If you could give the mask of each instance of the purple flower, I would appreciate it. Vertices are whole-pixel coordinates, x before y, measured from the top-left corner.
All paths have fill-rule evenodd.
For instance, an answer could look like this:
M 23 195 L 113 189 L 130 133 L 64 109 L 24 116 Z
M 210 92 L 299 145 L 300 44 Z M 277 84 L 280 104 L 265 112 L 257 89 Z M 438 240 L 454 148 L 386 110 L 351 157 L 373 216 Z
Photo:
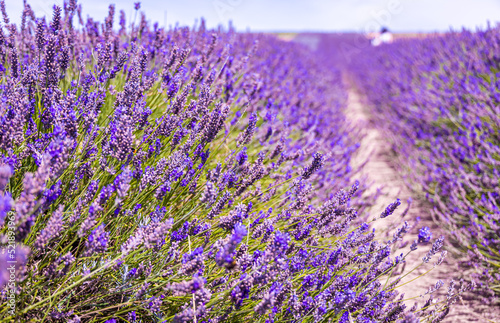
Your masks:
M 98 199 L 97 199 L 100 206 L 105 206 L 114 192 L 116 188 L 117 187 L 113 184 L 110 184 L 103 187 L 99 195 Z
M 111 71 L 109 77 L 109 79 L 111 79 L 115 78 L 118 73 L 122 70 L 125 63 L 127 59 L 127 55 L 123 52 L 120 52 L 116 61 L 115 65 Z M 122 10 L 121 13 L 123 13 L 123 20 L 125 14 Z M 121 15 L 120 20 L 122 17 Z
M 127 315 L 127 320 L 132 323 L 136 321 L 137 319 L 137 313 L 136 315 L 135 311 L 131 311 L 133 312 L 128 312 Z
M 57 37 L 52 34 L 48 36 L 48 41 L 45 47 L 44 60 L 45 64 L 44 73 L 45 83 L 48 88 L 55 87 L 59 79 L 59 73 L 58 69 L 59 65 L 57 64 L 56 57 L 56 51 L 57 51 L 56 47 Z
M 149 303 L 147 305 L 151 312 L 156 313 L 158 313 L 162 304 L 162 298 L 164 297 L 156 297 L 154 296 L 149 299 Z
M 394 202 L 388 205 L 387 208 L 381 213 L 380 218 L 384 218 L 392 214 L 401 203 L 400 199 L 399 198 Z
M 432 256 L 438 252 L 441 248 L 443 246 L 444 236 L 440 236 L 433 244 L 431 248 L 423 259 L 424 262 L 427 263 L 429 262 Z
M 50 189 L 47 189 L 42 193 L 45 199 L 45 205 L 46 207 L 50 206 L 53 202 L 57 200 L 57 198 L 61 195 L 62 191 L 61 186 L 62 182 L 59 180 L 57 183 L 50 187 Z
M 144 245 L 144 248 L 149 249 L 153 248 L 158 249 L 164 244 L 169 231 L 173 224 L 173 219 L 167 219 L 164 221 L 160 221 L 160 216 L 152 216 L 151 221 L 148 225 L 144 226 L 138 228 L 134 233 L 121 247 L 122 254 L 126 255 L 130 252 L 136 249 L 141 245 Z
M 170 193 L 171 187 L 171 182 L 167 180 L 166 180 L 156 189 L 155 193 L 155 197 L 159 200 L 162 200 L 169 191 Z
M 205 188 L 205 189 L 200 200 L 201 203 L 207 203 L 209 207 L 211 205 L 215 202 L 215 201 L 217 197 L 218 191 L 214 184 L 211 182 L 207 182 Z
M 97 191 L 99 186 L 99 182 L 98 180 L 94 180 L 93 182 L 92 180 L 86 190 L 86 192 L 82 201 L 85 204 L 90 203 L 94 197 Z
M 430 241 L 432 237 L 432 233 L 430 231 L 429 227 L 424 227 L 419 230 L 418 238 L 418 242 L 421 243 L 426 243 Z
M 11 71 L 12 78 L 18 78 L 19 75 L 18 70 L 18 60 L 17 51 L 14 47 L 12 50 L 11 48 L 11 67 L 12 73 Z
M 127 277 L 130 277 L 128 278 L 135 276 L 137 272 L 137 268 L 133 268 L 127 273 Z
M 215 138 L 223 126 L 229 111 L 229 105 L 225 104 L 218 104 L 211 113 L 206 115 L 202 121 L 205 126 L 203 130 L 203 141 L 208 143 L 215 139 Z
M 141 299 L 146 293 L 150 285 L 150 283 L 145 283 L 141 285 L 141 286 L 135 295 L 136 300 L 137 299 Z
M 5 219 L 8 213 L 12 208 L 13 201 L 11 197 L 10 193 L 3 193 L 5 194 L 0 193 L 0 227 L 3 227 Z
M 62 216 L 63 206 L 61 205 L 52 215 L 49 220 L 45 228 L 41 231 L 36 240 L 34 244 L 34 247 L 39 250 L 42 250 L 49 241 L 54 238 L 61 234 L 64 222 Z
M 19 276 L 23 271 L 29 255 L 30 251 L 28 247 L 20 245 L 15 245 L 14 249 L 8 248 L 4 248 L 0 253 L 0 288 L 3 288 L 4 285 L 8 283 L 11 275 L 11 268 L 14 267 L 14 274 L 16 278 L 20 278 Z M 8 250 L 13 250 L 10 252 L 6 251 Z
M 313 156 L 313 161 L 311 165 L 307 167 L 306 166 L 303 170 L 302 179 L 307 179 L 314 173 L 322 167 L 324 163 L 324 156 L 320 153 L 315 153 Z
M 258 120 L 257 114 L 254 112 L 250 115 L 249 119 L 249 123 L 247 127 L 243 133 L 241 133 L 237 140 L 238 144 L 240 145 L 244 145 L 249 143 L 256 129 L 256 125 Z
M 264 295 L 264 296 L 260 303 L 257 304 L 254 309 L 255 312 L 260 315 L 264 315 L 268 310 L 274 306 L 275 300 L 275 293 L 273 292 L 269 292 Z
M 242 304 L 245 299 L 249 298 L 251 288 L 253 284 L 253 278 L 244 273 L 245 274 L 242 274 L 236 286 L 232 289 L 231 294 L 231 301 L 235 304 L 236 308 L 240 308 Z
M 234 257 L 236 248 L 243 239 L 247 234 L 247 230 L 244 225 L 240 224 L 235 226 L 232 234 L 229 239 L 217 253 L 216 256 L 216 262 L 218 266 L 226 266 L 230 264 L 234 261 Z
M 92 231 L 87 240 L 86 245 L 86 249 L 85 256 L 91 256 L 97 253 L 102 253 L 107 250 L 109 237 L 109 233 L 104 230 L 105 226 L 106 225 L 102 224 Z
M 267 249 L 272 257 L 276 258 L 281 256 L 287 251 L 290 238 L 288 233 L 283 233 L 279 230 L 277 230 L 274 235 L 274 238 L 272 242 L 268 245 Z
M 131 172 L 129 168 L 126 168 L 121 174 L 117 176 L 114 182 L 114 187 L 117 194 L 120 198 L 125 198 L 126 194 L 130 187 L 130 182 L 132 178 L 132 170 Z
M 342 315 L 339 321 L 339 323 L 350 323 L 350 318 L 349 311 L 345 311 Z
M 231 196 L 230 192 L 226 191 L 213 206 L 209 213 L 208 212 L 207 217 L 208 219 L 212 219 L 217 216 L 218 216 L 223 209 L 226 203 L 229 199 Z
M 15 204 L 16 216 L 16 223 L 21 224 L 18 228 L 17 238 L 20 242 L 29 232 L 34 222 L 36 214 L 31 214 L 36 204 L 36 197 L 45 187 L 45 183 L 50 174 L 50 156 L 46 154 L 42 157 L 42 162 L 35 173 L 36 174 L 28 173 L 26 174 L 23 180 L 24 189 Z
M 203 253 L 203 248 L 200 247 L 195 249 L 192 253 L 188 254 L 187 253 L 183 255 L 182 260 L 181 272 L 187 275 L 192 275 L 196 273 L 202 274 L 205 267 L 204 261 L 205 259 Z
M 10 21 L 10 20 L 7 13 L 5 4 L 5 0 L 1 0 L 3 1 L 0 1 L 0 8 L 2 12 L 3 19 L 5 23 L 5 25 L 9 25 Z
M 116 109 L 115 116 L 113 121 L 109 127 L 109 131 L 110 139 L 106 147 L 105 145 L 106 150 L 110 150 L 110 154 L 114 157 L 120 160 L 126 159 L 132 151 L 134 138 L 133 134 L 133 130 L 132 119 L 126 112 L 126 107 L 121 106 Z
M 247 147 L 243 147 L 241 151 L 236 155 L 236 160 L 240 166 L 244 164 L 247 160 L 248 158 L 247 151 Z
M 137 319 L 136 312 L 134 311 L 132 311 L 127 314 L 127 320 L 130 322 L 135 322 Z
M 54 11 L 53 15 L 53 19 L 51 23 L 51 28 L 54 35 L 57 35 L 61 27 L 61 7 L 54 5 L 53 9 Z
M 54 319 L 58 320 L 62 320 L 66 318 L 66 319 L 70 317 L 74 313 L 71 309 L 69 312 L 65 312 L 53 311 L 50 313 L 50 316 Z

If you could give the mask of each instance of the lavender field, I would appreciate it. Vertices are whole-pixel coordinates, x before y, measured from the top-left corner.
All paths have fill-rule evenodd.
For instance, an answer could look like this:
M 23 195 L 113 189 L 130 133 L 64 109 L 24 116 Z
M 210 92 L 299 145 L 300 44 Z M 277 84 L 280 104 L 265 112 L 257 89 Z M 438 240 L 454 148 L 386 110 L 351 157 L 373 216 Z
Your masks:
M 481 30 L 401 37 L 390 44 L 361 46 L 357 34 L 284 34 L 241 32 L 231 27 L 209 28 L 204 20 L 194 27 L 180 26 L 165 28 L 147 18 L 137 2 L 131 16 L 111 4 L 105 20 L 82 16 L 82 4 L 72 0 L 54 8 L 51 16 L 39 16 L 25 1 L 21 24 L 12 23 L 2 0 L 0 45 L 0 322 L 343 322 L 500 322 L 500 25 Z

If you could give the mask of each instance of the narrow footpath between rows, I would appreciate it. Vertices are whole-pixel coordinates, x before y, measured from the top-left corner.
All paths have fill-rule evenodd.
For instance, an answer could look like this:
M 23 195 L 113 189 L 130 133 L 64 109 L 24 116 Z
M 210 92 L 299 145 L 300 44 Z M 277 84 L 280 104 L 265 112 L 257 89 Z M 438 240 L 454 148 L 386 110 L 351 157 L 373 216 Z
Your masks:
M 359 153 L 353 162 L 355 167 L 361 165 L 368 160 L 360 172 L 371 184 L 369 194 L 380 188 L 383 193 L 377 200 L 376 204 L 372 209 L 370 218 L 380 213 L 386 206 L 397 198 L 401 199 L 402 204 L 395 214 L 385 219 L 376 221 L 374 225 L 379 239 L 388 240 L 388 236 L 392 236 L 395 227 L 400 226 L 405 220 L 412 224 L 418 216 L 421 219 L 416 229 L 403 240 L 411 242 L 400 252 L 407 252 L 412 241 L 417 238 L 417 230 L 422 227 L 428 226 L 433 234 L 432 241 L 443 234 L 446 238 L 446 233 L 435 224 L 432 220 L 428 203 L 413 197 L 413 202 L 409 211 L 402 219 L 400 215 L 407 205 L 407 199 L 413 196 L 405 183 L 403 177 L 394 167 L 394 154 L 391 149 L 390 140 L 374 124 L 360 94 L 349 79 L 345 76 L 344 81 L 348 90 L 347 118 L 356 126 L 363 130 L 365 136 L 360 145 Z M 417 301 L 420 309 L 430 295 L 419 296 L 441 279 L 445 284 L 434 295 L 434 299 L 445 300 L 450 280 L 460 274 L 457 260 L 449 251 L 448 256 L 442 264 L 429 271 L 437 260 L 439 255 L 435 255 L 430 262 L 419 267 L 403 279 L 400 284 L 412 281 L 398 289 L 405 293 L 405 299 L 416 298 L 406 302 L 409 309 Z M 464 303 L 456 302 L 443 322 L 500 322 L 498 311 L 482 304 L 479 300 L 468 300 Z M 405 271 L 409 271 L 417 264 L 423 263 L 421 260 L 431 246 L 422 246 L 408 256 Z M 448 242 L 445 239 L 445 249 Z M 424 276 L 419 277 L 428 271 Z

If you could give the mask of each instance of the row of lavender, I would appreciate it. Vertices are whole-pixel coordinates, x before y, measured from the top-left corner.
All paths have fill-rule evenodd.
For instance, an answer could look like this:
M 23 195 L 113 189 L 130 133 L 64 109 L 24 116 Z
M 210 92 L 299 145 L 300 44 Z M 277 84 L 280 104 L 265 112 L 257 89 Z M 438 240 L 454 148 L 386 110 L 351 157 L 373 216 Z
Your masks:
M 433 204 L 432 214 L 435 220 L 447 227 L 461 253 L 467 251 L 469 258 L 468 265 L 474 269 L 473 280 L 486 285 L 496 293 L 500 292 L 500 189 L 500 46 L 500 27 L 475 32 L 463 31 L 420 39 L 400 40 L 394 44 L 377 48 L 365 48 L 364 53 L 357 55 L 351 69 L 357 78 L 357 84 L 366 95 L 374 110 L 378 125 L 392 138 L 393 148 L 401 158 L 398 162 L 406 171 L 410 184 L 418 191 L 422 189 L 426 199 Z
M 81 18 L 81 9 L 73 0 L 54 10 L 53 20 L 37 19 L 27 3 L 19 26 L 9 23 L 4 1 L 0 2 L 5 26 L 0 29 L 0 55 L 2 72 L 0 110 L 0 236 L 3 250 L 0 256 L 0 321 L 42 321 L 46 320 L 128 322 L 318 321 L 330 319 L 343 322 L 414 321 L 425 317 L 440 320 L 467 285 L 449 285 L 448 298 L 438 303 L 429 301 L 406 310 L 398 291 L 405 255 L 393 256 L 393 251 L 413 225 L 405 223 L 389 241 L 377 242 L 362 214 L 372 201 L 362 195 L 365 187 L 353 181 L 350 160 L 357 147 L 357 132 L 349 128 L 343 114 L 345 95 L 339 73 L 319 65 L 307 49 L 263 35 L 239 34 L 231 30 L 207 31 L 203 23 L 195 29 L 181 28 L 166 31 L 148 23 L 141 13 L 139 23 L 127 25 L 124 12 L 120 12 L 119 26 L 114 26 L 114 5 L 104 23 Z M 445 254 L 435 258 L 444 240 L 440 238 L 430 245 L 423 261 L 441 263 Z M 424 230 L 411 249 L 429 242 L 429 234 Z M 398 200 L 379 216 L 390 216 L 399 204 Z M 431 294 L 443 284 L 439 282 L 427 292 Z

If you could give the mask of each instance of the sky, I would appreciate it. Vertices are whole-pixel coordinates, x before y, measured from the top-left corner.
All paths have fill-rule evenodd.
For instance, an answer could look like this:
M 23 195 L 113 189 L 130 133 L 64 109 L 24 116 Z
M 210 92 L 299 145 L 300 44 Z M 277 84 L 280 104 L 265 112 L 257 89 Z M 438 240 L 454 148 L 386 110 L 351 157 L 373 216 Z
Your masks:
M 317 31 L 321 32 L 338 31 L 371 32 L 385 26 L 395 32 L 423 32 L 455 30 L 465 27 L 469 29 L 485 28 L 488 21 L 493 25 L 500 21 L 500 0 L 142 0 L 140 9 L 145 12 L 148 19 L 167 27 L 175 24 L 192 26 L 199 23 L 200 17 L 204 17 L 209 28 L 221 25 L 227 26 L 230 19 L 237 31 L 297 32 L 302 31 Z M 117 12 L 124 10 L 128 19 L 134 19 L 134 0 L 77 0 L 83 6 L 83 17 L 89 15 L 95 19 L 102 21 L 107 14 L 109 3 L 115 3 Z M 57 4 L 62 6 L 62 0 L 28 0 L 37 17 L 52 16 L 52 5 Z M 6 0 L 7 11 L 12 22 L 20 23 L 23 4 L 21 0 Z M 117 24 L 118 13 L 114 18 Z

